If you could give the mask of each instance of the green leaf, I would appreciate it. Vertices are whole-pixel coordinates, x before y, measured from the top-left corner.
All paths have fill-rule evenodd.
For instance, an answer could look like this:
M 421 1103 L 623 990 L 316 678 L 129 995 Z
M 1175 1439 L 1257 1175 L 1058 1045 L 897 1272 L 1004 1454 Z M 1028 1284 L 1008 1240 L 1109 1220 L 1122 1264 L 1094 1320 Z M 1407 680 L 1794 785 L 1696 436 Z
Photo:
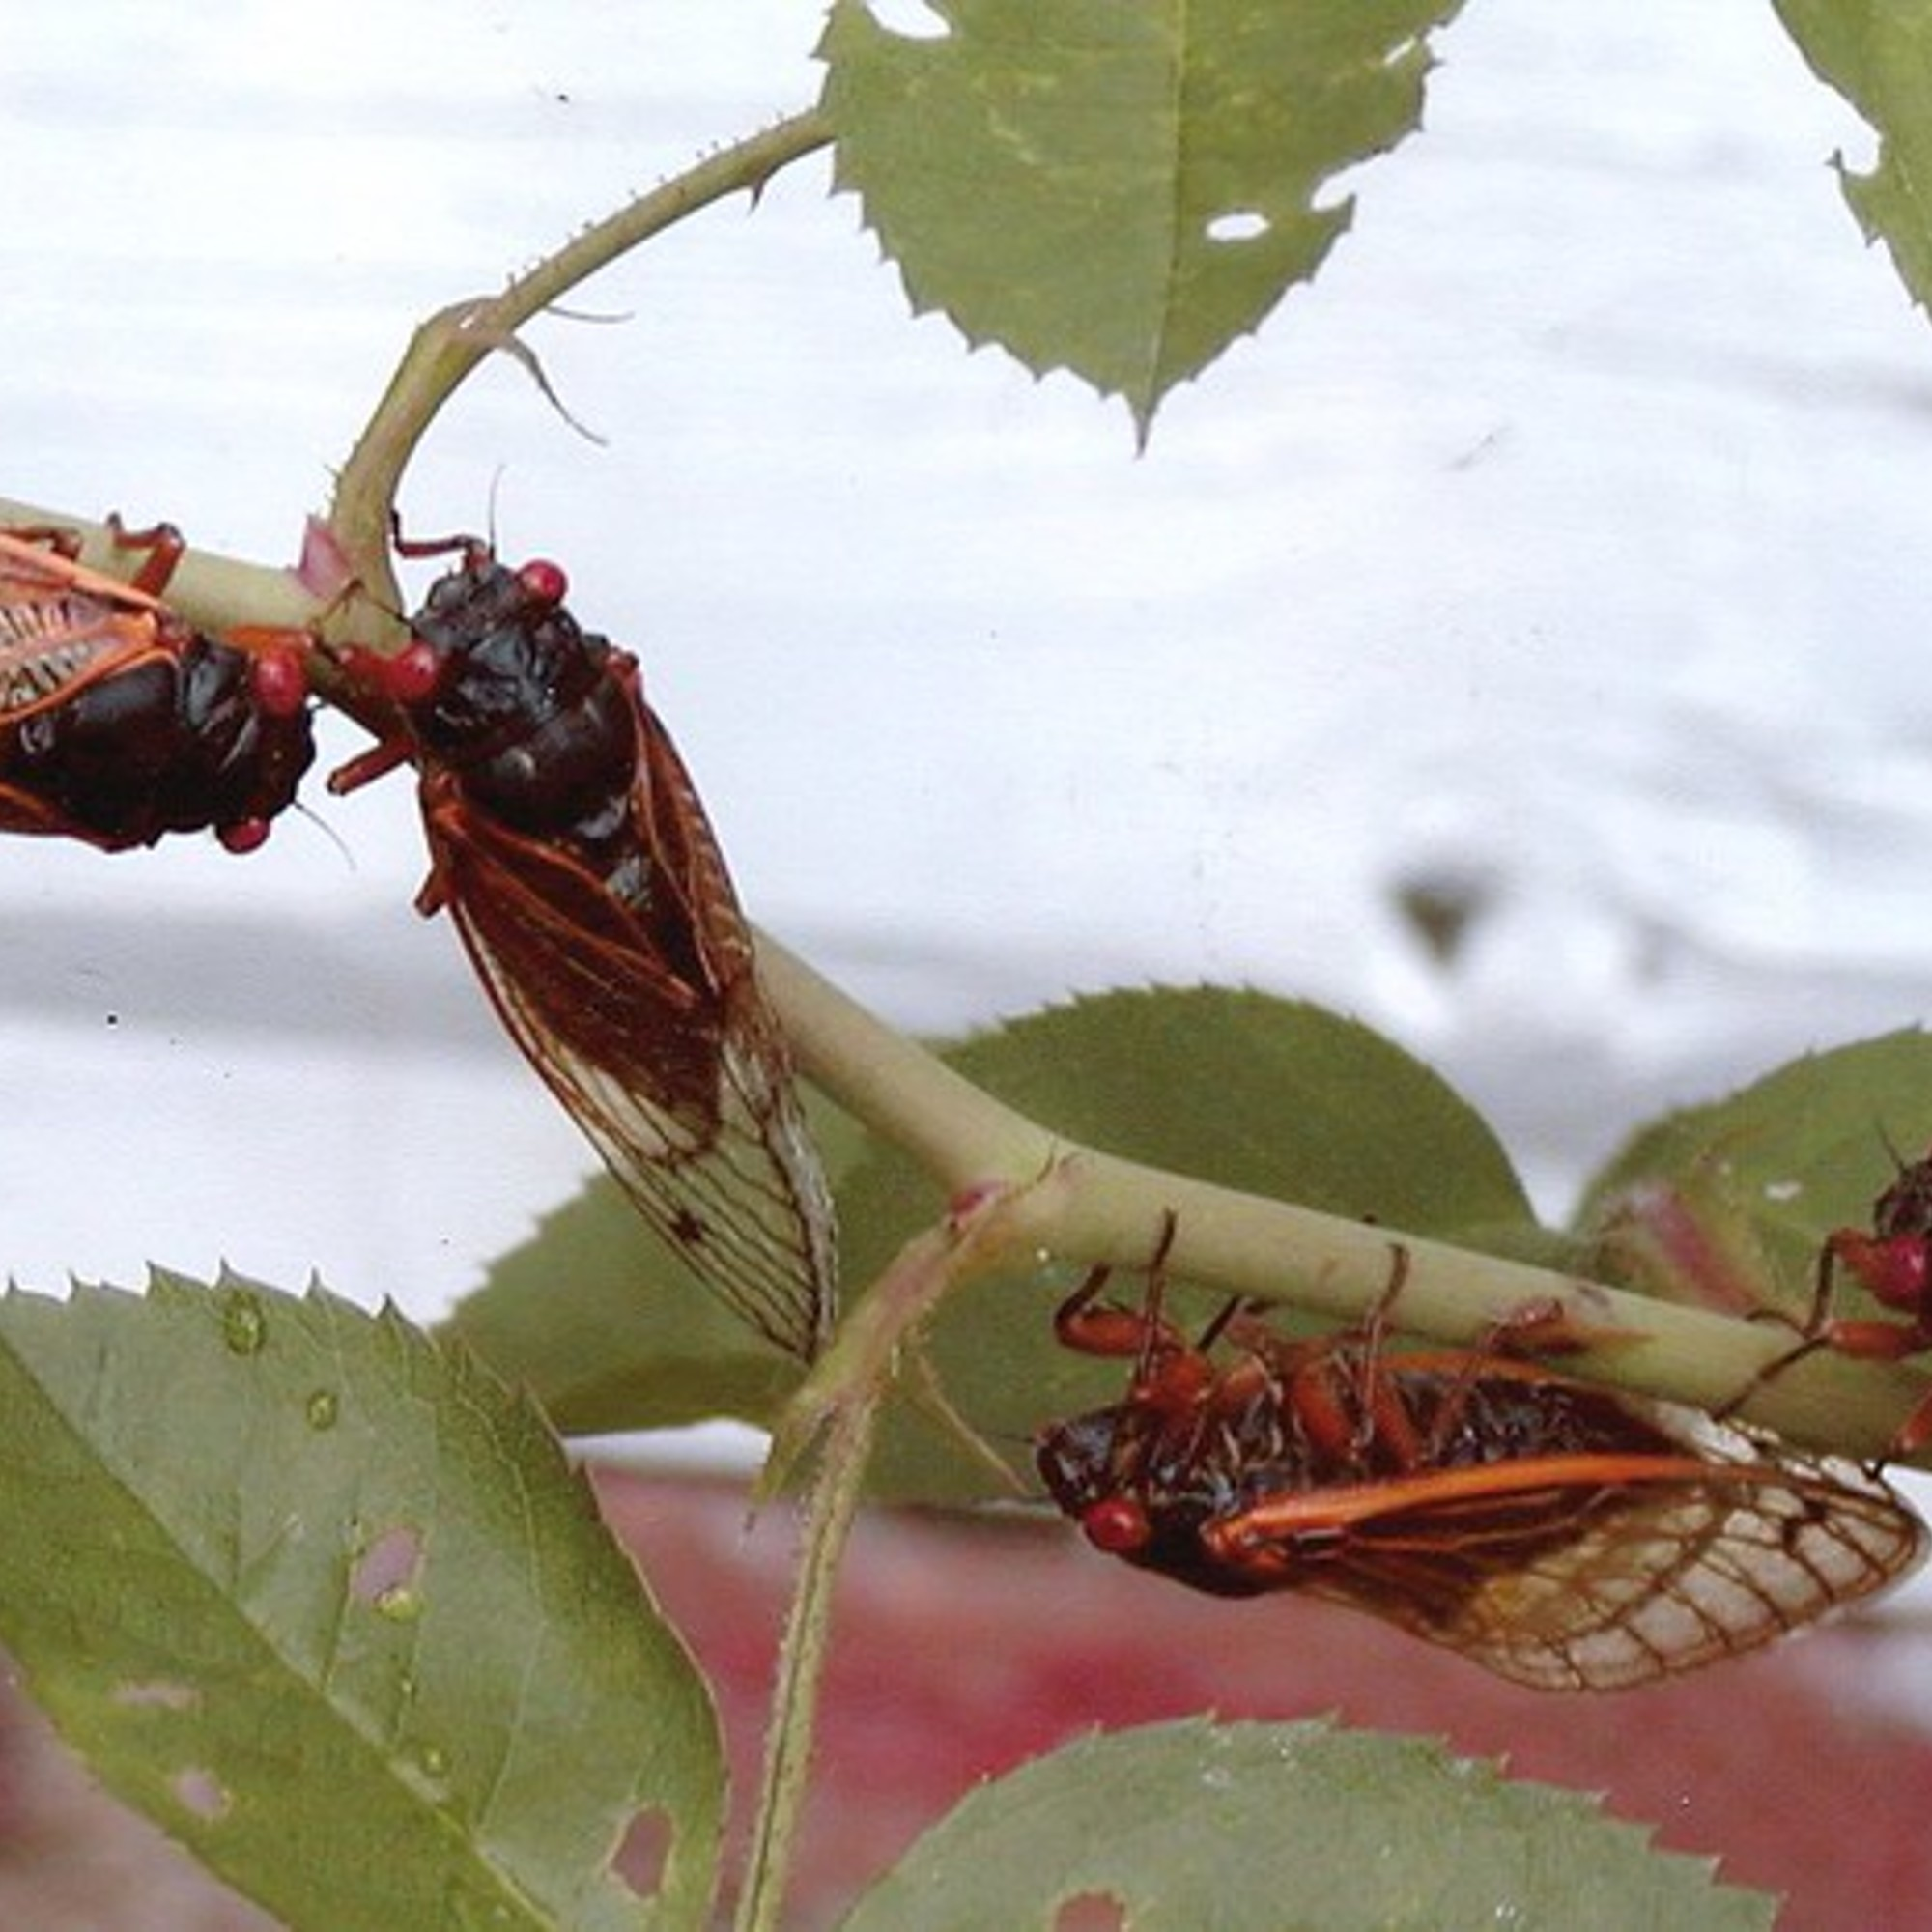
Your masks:
M 462 1342 L 537 1398 L 554 1426 L 569 1435 L 684 1425 L 718 1418 L 766 1422 L 801 1378 L 801 1364 L 749 1328 L 641 1218 L 613 1182 L 601 1176 L 541 1223 L 530 1240 L 492 1263 L 486 1286 L 463 1300 L 437 1331 L 440 1337 Z
M 1373 1029 L 1318 1005 L 1248 990 L 1201 987 L 1122 991 L 1076 999 L 977 1037 L 946 1057 L 958 1070 L 1037 1120 L 1111 1152 L 1340 1214 L 1378 1218 L 1421 1234 L 1444 1235 L 1488 1223 L 1527 1220 L 1533 1212 L 1506 1155 L 1482 1118 L 1435 1071 Z
M 997 340 L 1038 375 L 1062 365 L 1130 405 L 1143 440 L 1161 397 L 1262 322 L 1293 284 L 1310 279 L 1352 216 L 1353 198 L 1318 199 L 1332 176 L 1394 146 L 1418 124 L 1430 56 L 1421 37 L 1455 14 L 1461 0 L 928 0 L 943 36 L 904 36 L 885 29 L 861 0 L 838 0 L 818 51 L 829 66 L 823 104 L 837 130 L 836 185 L 862 194 L 867 219 L 900 269 L 915 309 L 944 309 L 973 344 Z
M 1639 1132 L 1593 1183 L 1577 1214 L 1605 1277 L 1663 1298 L 1740 1314 L 1770 1307 L 1802 1317 L 1810 1304 L 1816 1258 L 1826 1235 L 1838 1225 L 1870 1228 L 1873 1199 L 1896 1177 L 1894 1151 L 1913 1157 L 1932 1142 L 1932 1035 L 1913 1028 L 1793 1062 L 1721 1100 L 1678 1112 Z M 1839 1293 L 1853 1313 L 1883 1313 L 1841 1269 Z
M 1214 1926 L 1218 1932 L 1380 1932 L 1380 1928 L 1508 1925 L 1521 1932 L 1624 1932 L 1631 1926 L 1694 1926 L 1701 1932 L 1762 1932 L 1774 1922 L 1774 1899 L 1712 1883 L 1713 1861 L 1650 1850 L 1645 1830 L 1605 1817 L 1593 1799 L 1504 1779 L 1489 1765 L 1450 1759 L 1435 1742 L 1341 1731 L 1324 1722 L 1217 1724 L 1200 1719 L 1085 1739 L 974 1792 L 864 1896 L 843 1932 L 902 1932 L 921 1926 L 971 1932 L 1051 1925 L 1060 1906 L 1084 1896 L 1109 1901 L 1136 1932 Z
M 213 1289 L 156 1275 L 146 1297 L 83 1287 L 65 1304 L 13 1290 L 0 1298 L 0 1633 L 43 1706 L 102 1780 L 294 1928 L 388 1932 L 399 1926 L 633 1928 L 698 1921 L 713 1888 L 723 1796 L 719 1734 L 701 1684 L 537 1413 L 461 1351 L 440 1351 L 390 1310 L 373 1318 L 317 1290 L 298 1299 L 230 1277 Z M 628 1831 L 635 1856 L 668 1838 L 657 1897 L 645 1905 L 611 1870 Z
M 1868 240 L 1883 240 L 1913 300 L 1921 308 L 1932 307 L 1932 0 L 1776 0 L 1778 15 L 1814 71 L 1861 112 L 1879 136 L 1878 163 L 1867 175 L 1852 171 L 1841 156 L 1833 156 L 1843 193 Z

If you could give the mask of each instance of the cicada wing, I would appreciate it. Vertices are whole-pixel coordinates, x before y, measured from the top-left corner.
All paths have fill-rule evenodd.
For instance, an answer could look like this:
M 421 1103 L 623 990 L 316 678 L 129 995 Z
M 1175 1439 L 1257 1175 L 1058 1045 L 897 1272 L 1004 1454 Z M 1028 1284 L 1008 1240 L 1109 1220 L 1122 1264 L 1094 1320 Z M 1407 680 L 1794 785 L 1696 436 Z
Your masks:
M 1390 1486 L 1390 1509 L 1350 1526 L 1343 1550 L 1310 1586 L 1447 1646 L 1513 1681 L 1543 1690 L 1610 1690 L 1639 1685 L 1763 1646 L 1899 1578 L 1924 1557 L 1927 1532 L 1913 1512 L 1881 1481 L 1847 1461 L 1805 1456 L 1776 1440 L 1666 1405 L 1645 1405 L 1682 1433 L 1684 1456 L 1631 1455 L 1615 1477 L 1605 1477 L 1604 1458 L 1543 1457 L 1492 1465 L 1493 1492 L 1434 1503 L 1428 1477 Z
M 449 905 L 472 962 L 507 1032 L 591 1141 L 641 1214 L 741 1318 L 791 1354 L 810 1360 L 828 1332 L 836 1299 L 836 1239 L 830 1196 L 794 1086 L 788 1052 L 753 972 L 751 947 L 705 950 L 733 965 L 731 978 L 690 977 L 688 962 L 671 960 L 653 931 L 565 851 L 507 832 L 431 781 L 424 786 L 436 895 Z
M 37 598 L 19 595 L 16 583 L 14 595 L 0 595 L 0 724 L 68 696 L 154 650 L 154 623 L 145 612 L 130 615 L 79 593 L 56 592 Z

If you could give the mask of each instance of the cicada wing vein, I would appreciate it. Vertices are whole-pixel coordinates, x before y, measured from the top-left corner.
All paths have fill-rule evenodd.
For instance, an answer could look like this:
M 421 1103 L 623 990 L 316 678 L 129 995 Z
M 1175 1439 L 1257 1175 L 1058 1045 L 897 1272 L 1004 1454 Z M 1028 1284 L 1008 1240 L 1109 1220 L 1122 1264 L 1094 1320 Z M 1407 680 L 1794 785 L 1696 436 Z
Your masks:
M 1924 1526 L 1884 1483 L 1847 1461 L 1809 1457 L 1769 1437 L 1665 1404 L 1644 1404 L 1645 1414 L 1683 1441 L 1685 1454 L 1531 1458 L 1380 1484 L 1383 1507 L 1350 1510 L 1322 1561 L 1295 1564 L 1301 1587 L 1368 1611 L 1461 1653 L 1512 1680 L 1542 1690 L 1610 1690 L 1645 1683 L 1757 1648 L 1898 1579 L 1925 1555 Z M 1263 1504 L 1244 1533 L 1291 1535 Z M 1298 1499 L 1306 1516 L 1319 1512 L 1320 1494 Z
M 646 1219 L 740 1317 L 787 1352 L 810 1360 L 823 1342 L 836 1302 L 836 1243 L 829 1191 L 793 1084 L 788 1051 L 754 977 L 750 940 L 721 944 L 713 933 L 673 958 L 659 934 L 667 923 L 681 933 L 685 917 L 660 899 L 635 914 L 565 852 L 507 832 L 431 780 L 423 787 L 438 897 L 449 905 L 469 956 L 504 1026 Z M 662 868 L 650 882 L 662 894 L 672 876 Z

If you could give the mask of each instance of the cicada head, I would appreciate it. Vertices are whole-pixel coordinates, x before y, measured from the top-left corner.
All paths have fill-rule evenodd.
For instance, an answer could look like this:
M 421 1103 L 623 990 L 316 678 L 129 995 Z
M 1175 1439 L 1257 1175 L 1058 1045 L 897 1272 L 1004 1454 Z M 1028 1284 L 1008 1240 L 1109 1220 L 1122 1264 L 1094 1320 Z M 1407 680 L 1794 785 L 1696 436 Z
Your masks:
M 1051 1496 L 1096 1548 L 1202 1591 L 1219 1596 L 1246 1596 L 1270 1586 L 1213 1557 L 1202 1542 L 1201 1529 L 1230 1505 L 1228 1473 L 1196 1438 L 1177 1439 L 1145 1406 L 1127 1403 L 1048 1426 L 1036 1440 L 1036 1464 Z

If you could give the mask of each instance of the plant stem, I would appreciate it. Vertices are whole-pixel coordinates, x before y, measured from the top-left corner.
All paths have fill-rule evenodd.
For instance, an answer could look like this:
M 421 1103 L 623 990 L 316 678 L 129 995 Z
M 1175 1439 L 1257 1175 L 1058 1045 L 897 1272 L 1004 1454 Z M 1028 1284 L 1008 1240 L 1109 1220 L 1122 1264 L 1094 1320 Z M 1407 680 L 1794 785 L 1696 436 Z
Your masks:
M 1410 1259 L 1399 1313 L 1402 1329 L 1464 1346 L 1524 1303 L 1556 1304 L 1596 1346 L 1564 1358 L 1565 1373 L 1696 1406 L 1721 1408 L 1791 1343 L 1790 1331 L 1617 1291 L 1587 1279 L 1235 1190 L 1107 1154 L 1057 1136 L 970 1083 L 761 933 L 759 970 L 805 1073 L 851 1114 L 919 1160 L 950 1195 L 972 1187 L 1008 1191 L 1002 1213 L 976 1250 L 980 1265 L 1040 1248 L 1082 1263 L 1136 1267 L 1145 1262 L 1166 1212 L 1179 1216 L 1171 1262 L 1175 1274 L 1240 1295 L 1288 1304 L 1343 1322 L 1358 1319 L 1386 1288 L 1397 1243 Z M 1878 1454 L 1925 1384 L 1907 1368 L 1845 1359 L 1822 1350 L 1754 1394 L 1743 1413 L 1799 1443 L 1855 1456 Z M 878 1362 L 891 1351 L 888 1338 L 872 1337 L 866 1355 Z
M 861 1497 L 884 1390 L 875 1387 L 839 1412 L 825 1439 L 803 1527 L 801 1560 L 780 1658 L 755 1828 L 736 1918 L 737 1932 L 773 1932 L 780 1924 L 792 1853 L 807 1789 L 819 1692 L 830 1637 L 832 1600 L 838 1568 Z
M 313 620 L 321 607 L 317 597 L 302 586 L 291 571 L 241 561 L 204 549 L 185 550 L 167 589 L 167 603 L 196 625 L 216 631 L 239 625 L 303 627 Z M 80 561 L 88 568 L 125 579 L 132 575 L 139 554 L 114 548 L 103 522 L 49 510 L 35 504 L 0 497 L 0 526 L 51 526 L 74 531 L 81 540 Z
M 816 110 L 809 110 L 714 154 L 579 234 L 494 297 L 475 298 L 447 306 L 418 327 L 372 417 L 340 473 L 329 523 L 367 593 L 392 607 L 398 602 L 389 561 L 390 522 L 401 476 L 420 439 L 456 389 L 487 355 L 499 350 L 516 355 L 549 394 L 540 366 L 517 334 L 525 325 L 618 256 L 712 203 L 740 191 L 756 195 L 780 169 L 831 142 L 832 128 Z

